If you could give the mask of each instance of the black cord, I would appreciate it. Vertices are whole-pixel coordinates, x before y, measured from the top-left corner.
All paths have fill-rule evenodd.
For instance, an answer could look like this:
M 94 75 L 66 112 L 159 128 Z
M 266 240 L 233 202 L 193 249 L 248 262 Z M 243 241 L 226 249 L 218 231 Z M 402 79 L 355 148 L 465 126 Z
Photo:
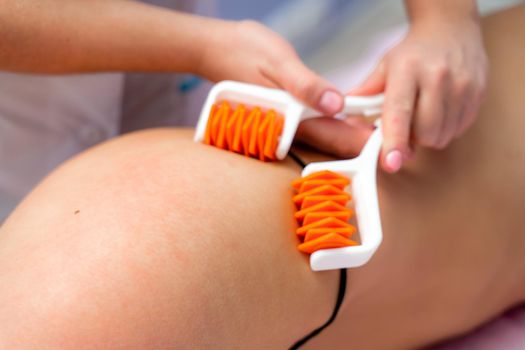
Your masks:
M 335 320 L 337 316 L 344 299 L 346 291 L 346 286 L 347 276 L 346 269 L 341 269 L 340 272 L 339 286 L 338 293 L 335 306 L 331 316 L 323 325 L 314 330 L 304 337 L 295 343 L 289 350 L 294 350 L 298 349 L 308 341 L 323 331 L 327 327 Z M 287 154 L 299 165 L 303 168 L 306 167 L 306 164 L 301 158 L 291 151 Z
M 290 151 L 289 151 L 288 155 L 289 155 L 291 159 L 295 161 L 297 164 L 303 168 L 306 167 L 307 164 L 297 155 L 294 152 Z
M 346 269 L 340 269 L 340 278 L 338 294 L 335 306 L 331 316 L 326 323 L 321 326 L 310 333 L 295 343 L 289 350 L 294 350 L 298 349 L 308 341 L 320 333 L 333 322 L 336 318 L 341 306 L 345 296 L 346 288 L 346 282 L 347 278 Z

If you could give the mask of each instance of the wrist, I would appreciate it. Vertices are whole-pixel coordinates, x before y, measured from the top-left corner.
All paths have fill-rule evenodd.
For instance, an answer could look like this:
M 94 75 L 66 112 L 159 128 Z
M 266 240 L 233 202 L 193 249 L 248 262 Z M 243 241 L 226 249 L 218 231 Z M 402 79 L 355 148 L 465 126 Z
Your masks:
M 419 25 L 423 23 L 433 23 L 448 24 L 462 22 L 472 22 L 479 23 L 479 15 L 475 0 L 463 0 L 459 1 L 455 0 L 442 0 L 438 1 L 416 0 L 405 0 L 405 4 L 408 17 L 412 25 Z
M 197 44 L 198 48 L 195 59 L 195 65 L 193 73 L 213 81 L 217 73 L 221 73 L 220 63 L 229 55 L 234 54 L 230 51 L 228 42 L 234 41 L 233 36 L 234 38 L 237 22 L 207 18 L 206 17 L 205 22 L 201 23 L 201 29 L 204 33 L 204 38 Z

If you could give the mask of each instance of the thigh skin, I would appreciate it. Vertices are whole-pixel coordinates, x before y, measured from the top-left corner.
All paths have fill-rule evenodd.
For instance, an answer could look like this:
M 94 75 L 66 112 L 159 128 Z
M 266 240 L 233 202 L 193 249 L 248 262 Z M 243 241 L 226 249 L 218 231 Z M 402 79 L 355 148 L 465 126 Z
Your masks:
M 485 43 L 491 67 L 487 95 L 475 125 L 463 136 L 455 141 L 444 151 L 417 150 L 415 159 L 401 173 L 394 175 L 379 174 L 380 205 L 382 212 L 384 240 L 375 257 L 365 267 L 349 271 L 349 291 L 343 311 L 334 324 L 304 348 L 311 349 L 401 349 L 420 348 L 449 337 L 463 334 L 496 317 L 503 311 L 525 301 L 525 216 L 522 211 L 525 206 L 525 144 L 524 131 L 525 87 L 525 46 L 520 38 L 525 37 L 525 6 L 519 6 L 485 18 L 482 23 Z
M 312 273 L 305 256 L 296 250 L 295 226 L 290 182 L 299 175 L 300 168 L 292 163 L 267 164 L 193 142 L 191 130 L 160 129 L 132 134 L 95 148 L 66 163 L 40 184 L 24 201 L 0 229 L 0 348 L 37 349 L 207 349 L 286 348 L 328 319 L 337 298 L 338 272 Z

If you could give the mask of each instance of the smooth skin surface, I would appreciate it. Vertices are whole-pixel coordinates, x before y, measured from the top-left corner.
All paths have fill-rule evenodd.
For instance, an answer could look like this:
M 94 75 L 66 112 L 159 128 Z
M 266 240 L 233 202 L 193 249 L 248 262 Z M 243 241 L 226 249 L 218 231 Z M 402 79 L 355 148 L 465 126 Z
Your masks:
M 0 348 L 122 349 L 242 348 L 249 344 L 257 348 L 280 348 L 293 342 L 328 319 L 336 296 L 338 272 L 312 274 L 305 257 L 295 250 L 294 223 L 289 183 L 296 177 L 299 169 L 289 163 L 269 165 L 191 142 L 192 131 L 156 130 L 130 135 L 91 150 L 59 169 L 39 186 L 5 223 L 0 233 Z
M 329 329 L 309 344 L 308 349 L 399 349 L 420 348 L 433 342 L 464 333 L 493 318 L 509 307 L 523 302 L 525 298 L 525 237 L 523 209 L 525 205 L 525 147 L 523 132 L 525 127 L 523 93 L 525 49 L 518 38 L 525 36 L 525 6 L 520 6 L 483 19 L 484 44 L 487 48 L 492 73 L 486 99 L 474 127 L 444 151 L 422 151 L 396 176 L 380 175 L 380 197 L 385 235 L 383 244 L 374 259 L 364 268 L 353 270 L 349 277 L 350 291 L 346 310 Z
M 34 190 L 0 228 L 0 348 L 45 349 L 105 348 L 110 349 L 175 348 L 286 348 L 326 320 L 332 311 L 337 289 L 337 272 L 315 273 L 309 270 L 306 257 L 296 251 L 290 182 L 301 170 L 293 163 L 266 164 L 190 141 L 191 131 L 167 129 L 134 133 L 90 150 L 59 168 Z M 525 218 L 522 211 L 525 204 L 525 144 L 521 133 L 525 128 L 521 82 L 525 80 L 525 48 L 515 41 L 524 35 L 525 6 L 490 17 L 484 22 L 485 40 L 494 73 L 478 123 L 461 139 L 444 152 L 422 151 L 407 168 L 395 176 L 381 175 L 378 181 L 385 239 L 373 260 L 363 268 L 349 270 L 348 291 L 341 313 L 334 324 L 309 344 L 309 348 L 402 349 L 417 348 L 467 331 L 525 299 Z

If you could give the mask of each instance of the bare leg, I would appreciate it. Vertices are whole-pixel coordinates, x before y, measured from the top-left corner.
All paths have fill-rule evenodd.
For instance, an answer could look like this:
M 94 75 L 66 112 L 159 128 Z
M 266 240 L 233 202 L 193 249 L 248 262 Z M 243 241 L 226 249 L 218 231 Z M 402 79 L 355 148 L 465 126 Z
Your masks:
M 300 171 L 293 163 L 265 164 L 189 141 L 189 132 L 157 130 L 127 136 L 92 150 L 69 162 L 41 183 L 0 229 L 0 348 L 285 348 L 325 321 L 332 311 L 337 289 L 337 272 L 312 273 L 305 257 L 296 251 L 289 183 Z M 385 240 L 374 259 L 365 267 L 349 271 L 348 293 L 344 307 L 336 323 L 310 344 L 322 348 L 390 349 L 416 347 L 466 331 L 525 299 L 524 215 L 525 143 L 522 136 L 524 125 L 521 82 L 525 80 L 525 48 L 515 45 L 513 38 L 525 36 L 522 24 L 525 7 L 490 18 L 485 24 L 493 74 L 489 95 L 477 126 L 445 152 L 420 152 L 413 166 L 398 176 L 381 176 L 380 191 Z
M 5 223 L 0 232 L 0 348 L 59 348 L 63 349 L 98 348 L 146 349 L 223 348 L 285 348 L 327 320 L 335 302 L 338 274 L 334 272 L 315 274 L 310 271 L 305 257 L 295 250 L 294 224 L 288 184 L 298 173 L 298 166 L 269 165 L 201 145 L 197 146 L 190 140 L 190 131 L 158 130 L 128 136 L 88 152 L 62 167 L 37 188 Z

